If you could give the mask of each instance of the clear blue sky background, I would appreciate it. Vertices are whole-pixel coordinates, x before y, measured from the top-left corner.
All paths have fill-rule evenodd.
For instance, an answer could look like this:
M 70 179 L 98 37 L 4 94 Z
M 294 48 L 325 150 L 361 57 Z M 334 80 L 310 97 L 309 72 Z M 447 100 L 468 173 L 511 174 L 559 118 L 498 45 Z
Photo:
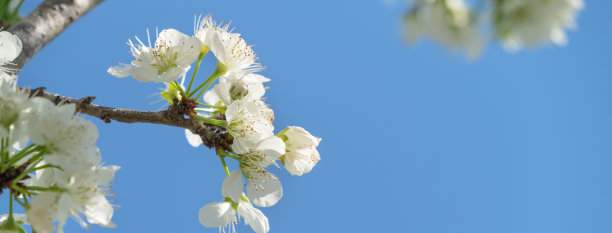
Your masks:
M 147 98 L 161 86 L 130 79 L 117 79 L 106 73 L 108 66 L 131 60 L 126 41 L 135 35 L 146 37 L 146 28 L 175 28 L 191 35 L 194 14 L 212 14 L 216 20 L 230 21 L 256 51 L 266 69 L 262 74 L 271 78 L 268 102 L 276 112 L 276 131 L 290 125 L 302 126 L 323 140 L 319 148 L 322 160 L 312 172 L 301 177 L 290 176 L 285 170 L 271 169 L 282 179 L 285 196 L 275 207 L 261 209 L 270 219 L 271 232 L 300 233 L 322 232 L 511 233 L 612 232 L 612 110 L 611 17 L 609 1 L 588 1 L 578 20 L 579 30 L 569 32 L 570 44 L 564 48 L 546 46 L 539 49 L 508 54 L 498 45 L 489 46 L 481 58 L 473 62 L 427 41 L 411 48 L 401 40 L 400 19 L 406 6 L 399 3 L 389 6 L 382 1 L 257 1 L 243 0 L 221 1 L 131 1 L 109 0 L 76 23 L 45 48 L 20 74 L 20 84 L 33 87 L 44 86 L 51 91 L 75 97 L 97 96 L 96 104 L 144 110 L 157 110 L 161 105 L 148 105 L 156 98 Z M 95 226 L 88 232 L 218 232 L 199 225 L 197 212 L 202 205 L 222 199 L 220 190 L 224 174 L 218 159 L 210 149 L 189 147 L 181 129 L 147 124 L 108 123 L 89 118 L 99 126 L 100 139 L 98 143 L 106 163 L 122 166 L 113 187 L 115 204 L 119 206 L 114 219 L 119 228 L 109 230 Z M 209 55 L 200 76 L 200 81 L 214 69 L 214 59 Z M 85 232 L 71 220 L 65 232 Z M 25 0 L 24 13 L 41 1 Z M 238 232 L 252 232 L 241 225 Z

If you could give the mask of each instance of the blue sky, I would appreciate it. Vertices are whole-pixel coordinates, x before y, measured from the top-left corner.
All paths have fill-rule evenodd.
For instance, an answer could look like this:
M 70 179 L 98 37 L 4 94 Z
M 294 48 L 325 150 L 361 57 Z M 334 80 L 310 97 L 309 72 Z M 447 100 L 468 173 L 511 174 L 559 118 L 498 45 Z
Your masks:
M 256 51 L 266 69 L 262 74 L 271 79 L 267 101 L 275 111 L 277 132 L 290 124 L 302 126 L 323 140 L 319 147 L 322 159 L 312 172 L 301 177 L 290 176 L 285 170 L 271 169 L 283 181 L 284 197 L 276 206 L 262 209 L 270 220 L 271 232 L 304 233 L 320 232 L 511 233 L 612 232 L 612 156 L 612 111 L 611 107 L 612 71 L 610 61 L 612 33 L 606 23 L 612 20 L 609 13 L 612 3 L 605 1 L 588 1 L 578 20 L 579 29 L 569 32 L 569 46 L 562 48 L 551 46 L 509 54 L 495 44 L 490 45 L 479 60 L 471 61 L 427 41 L 409 47 L 401 40 L 400 19 L 406 5 L 398 3 L 389 5 L 381 1 L 251 1 L 243 0 L 221 1 L 130 1 L 108 0 L 64 32 L 27 65 L 20 74 L 20 85 L 33 87 L 44 86 L 50 91 L 74 97 L 97 96 L 96 104 L 143 110 L 156 110 L 162 105 L 149 105 L 159 85 L 115 78 L 105 72 L 108 67 L 131 59 L 126 41 L 134 36 L 146 37 L 146 28 L 175 28 L 191 35 L 194 14 L 211 14 L 219 21 L 231 22 Z M 109 124 L 90 118 L 100 128 L 99 146 L 106 164 L 122 166 L 113 187 L 117 229 L 91 228 L 88 232 L 218 232 L 198 224 L 197 215 L 200 206 L 221 199 L 222 166 L 212 150 L 188 146 L 182 129 L 146 124 Z M 214 58 L 207 56 L 199 77 L 203 80 L 214 68 Z M 84 232 L 72 220 L 65 232 Z M 24 13 L 41 1 L 26 0 Z M 238 232 L 252 232 L 241 225 Z

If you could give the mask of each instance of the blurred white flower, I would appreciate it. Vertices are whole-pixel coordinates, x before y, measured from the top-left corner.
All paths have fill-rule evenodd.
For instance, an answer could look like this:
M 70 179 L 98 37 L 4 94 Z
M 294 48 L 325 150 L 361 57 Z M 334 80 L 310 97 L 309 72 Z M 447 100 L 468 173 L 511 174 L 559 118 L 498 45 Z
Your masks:
M 557 45 L 563 46 L 567 44 L 567 37 L 564 29 L 574 29 L 576 24 L 575 21 L 577 14 L 584 6 L 583 0 L 506 0 L 497 2 L 494 11 L 494 22 L 497 36 L 502 40 L 507 50 L 514 51 L 523 47 L 534 47 L 546 43 L 550 41 Z
M 25 129 L 27 125 L 26 121 L 27 121 L 29 115 L 26 113 L 32 104 L 26 93 L 18 91 L 11 81 L 6 81 L 0 80 L 0 138 L 3 139 L 8 136 L 9 140 L 9 148 L 10 152 L 14 152 L 15 150 L 19 150 L 25 146 L 28 140 L 28 137 Z
M 95 145 L 90 147 L 78 148 L 74 148 L 70 150 L 63 152 L 51 153 L 44 155 L 44 161 L 47 163 L 59 166 L 66 172 L 74 172 L 79 171 L 93 167 L 97 165 L 101 162 L 101 156 L 99 150 Z
M 484 40 L 480 35 L 478 29 L 478 24 L 464 0 L 414 0 L 415 8 L 405 16 L 404 20 L 406 37 L 409 42 L 414 43 L 421 37 L 426 36 L 442 44 L 458 50 L 464 50 L 470 58 L 475 58 L 480 54 L 484 45 Z
M 30 222 L 35 230 L 42 233 L 51 232 L 56 228 L 58 232 L 62 232 L 67 218 L 71 216 L 83 227 L 87 228 L 89 224 L 80 216 L 84 215 L 89 223 L 99 225 L 105 227 L 115 227 L 111 220 L 114 210 L 106 198 L 108 184 L 113 178 L 115 172 L 120 168 L 117 166 L 112 166 L 100 167 L 96 166 L 91 168 L 72 173 L 68 172 L 42 172 L 38 173 L 33 183 L 36 184 L 42 184 L 46 183 L 60 188 L 63 190 L 58 192 L 48 191 L 39 193 L 30 203 L 30 208 L 26 210 L 26 214 Z M 58 222 L 57 226 L 53 228 L 53 222 Z
M 28 210 L 26 208 L 26 213 L 28 220 L 32 226 L 33 229 L 41 233 L 52 233 L 55 229 L 52 223 L 57 221 L 63 225 L 67 217 L 69 217 L 68 210 L 69 203 L 70 201 L 68 196 L 53 192 L 42 192 L 30 201 Z M 57 232 L 62 232 L 59 228 Z
M 286 152 L 282 158 L 283 166 L 293 175 L 300 176 L 311 171 L 320 159 L 320 156 L 316 148 L 321 140 L 321 139 L 313 136 L 301 127 L 294 126 L 289 126 L 277 135 L 285 142 L 286 148 Z
M 57 106 L 44 98 L 37 97 L 32 99 L 32 108 L 28 122 L 28 129 L 31 140 L 38 145 L 44 145 L 49 153 L 68 153 L 76 150 L 79 151 L 83 149 L 93 147 L 98 138 L 98 134 L 97 127 L 91 122 L 79 116 L 75 116 L 76 105 L 70 104 Z
M 129 42 L 134 59 L 130 64 L 122 64 L 108 68 L 108 73 L 119 78 L 130 76 L 139 81 L 146 82 L 170 82 L 176 80 L 187 72 L 191 65 L 198 57 L 201 51 L 201 42 L 195 37 L 190 37 L 174 29 L 164 29 L 158 36 L 153 48 L 151 45 L 147 46 L 137 38 L 138 44 L 135 45 L 130 39 Z

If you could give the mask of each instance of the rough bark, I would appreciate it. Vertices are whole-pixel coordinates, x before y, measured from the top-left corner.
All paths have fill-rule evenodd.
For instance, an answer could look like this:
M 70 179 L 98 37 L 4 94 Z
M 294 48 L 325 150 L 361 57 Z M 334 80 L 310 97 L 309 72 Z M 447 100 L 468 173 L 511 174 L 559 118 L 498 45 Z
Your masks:
M 21 40 L 23 45 L 23 49 L 20 55 L 13 61 L 14 65 L 10 68 L 20 69 L 38 53 L 38 52 L 72 23 L 87 13 L 104 0 L 46 0 L 37 7 L 37 8 L 21 21 L 7 30 L 18 36 Z

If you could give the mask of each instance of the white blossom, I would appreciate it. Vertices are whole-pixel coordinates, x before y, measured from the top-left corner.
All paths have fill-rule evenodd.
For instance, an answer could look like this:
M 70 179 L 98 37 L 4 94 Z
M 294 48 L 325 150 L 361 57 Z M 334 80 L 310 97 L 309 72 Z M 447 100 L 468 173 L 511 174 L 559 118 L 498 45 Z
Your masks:
M 199 220 L 202 225 L 206 227 L 218 227 L 224 231 L 227 229 L 231 232 L 235 232 L 235 228 L 234 226 L 240 219 L 241 216 L 247 225 L 250 225 L 253 230 L 258 233 L 265 233 L 269 231 L 269 225 L 267 217 L 259 210 L 253 207 L 247 197 L 242 192 L 242 184 L 239 180 L 241 171 L 237 170 L 233 172 L 224 180 L 223 185 L 222 192 L 225 198 L 224 201 L 211 203 L 204 206 L 199 210 Z
M 279 166 L 275 163 L 285 151 L 285 143 L 279 138 L 275 136 L 271 136 L 260 141 L 255 148 L 244 154 L 240 154 L 240 169 L 244 177 L 249 181 L 247 185 L 247 194 L 252 200 L 253 204 L 262 207 L 267 207 L 275 205 L 282 197 L 283 192 L 280 180 L 273 174 L 265 169 L 271 165 Z
M 97 127 L 91 122 L 79 116 L 75 116 L 76 105 L 72 104 L 61 105 L 57 106 L 44 98 L 37 97 L 32 99 L 33 106 L 30 119 L 28 119 L 28 129 L 31 140 L 36 144 L 46 146 L 48 152 L 53 153 L 67 153 L 76 150 L 92 147 L 98 138 L 98 134 Z
M 282 161 L 286 169 L 293 175 L 300 176 L 311 171 L 320 159 L 320 156 L 316 148 L 321 140 L 321 139 L 313 136 L 301 127 L 294 126 L 289 126 L 277 135 L 285 142 L 286 148 L 286 152 L 282 158 Z
M 91 168 L 97 165 L 101 162 L 101 156 L 99 150 L 96 146 L 90 146 L 92 147 L 77 148 L 63 152 L 46 154 L 44 157 L 44 161 L 47 163 L 60 166 L 65 172 L 73 172 Z
M 273 116 L 273 112 L 259 100 L 237 100 L 228 106 L 225 113 L 227 121 L 227 129 L 229 133 L 233 138 L 232 150 L 238 154 L 246 153 L 257 145 L 258 142 L 265 138 L 272 136 L 274 128 L 272 124 Z
M 17 90 L 12 81 L 4 81 L 0 80 L 0 139 L 9 138 L 9 152 L 12 153 L 22 149 L 27 143 L 29 139 L 26 130 L 28 115 L 26 112 L 29 111 L 31 104 L 27 94 Z
M 0 79 L 11 79 L 7 72 L 12 72 L 16 70 L 4 67 L 4 65 L 8 64 L 12 64 L 11 62 L 20 54 L 22 49 L 22 45 L 21 41 L 17 36 L 10 33 L 6 31 L 0 31 Z
M 223 79 L 218 84 L 214 86 L 212 90 L 208 91 L 204 94 L 203 100 L 208 104 L 213 105 L 217 105 L 221 103 L 225 106 L 227 106 L 236 100 L 240 99 L 248 101 L 249 100 L 260 100 L 265 93 L 265 86 L 262 84 L 271 80 L 261 75 L 250 73 L 243 73 L 234 74 L 240 77 Z
M 190 67 L 190 64 L 196 60 L 201 51 L 201 43 L 197 38 L 188 36 L 174 29 L 167 29 L 160 32 L 153 48 L 151 45 L 147 46 L 137 38 L 138 44 L 134 44 L 131 40 L 128 40 L 134 60 L 129 64 L 122 64 L 108 68 L 108 73 L 120 78 L 126 77 L 131 75 L 134 79 L 144 82 L 168 82 L 176 80 L 185 74 Z
M 32 228 L 41 233 L 52 233 L 55 229 L 52 223 L 57 221 L 61 224 L 65 223 L 66 218 L 69 217 L 69 213 L 68 209 L 70 200 L 68 196 L 53 192 L 42 192 L 30 201 L 28 210 L 26 208 L 26 213 L 28 220 L 32 226 Z
M 196 23 L 196 36 L 206 47 L 212 51 L 225 72 L 222 78 L 231 77 L 233 73 L 239 73 L 244 71 L 255 72 L 262 70 L 261 65 L 255 62 L 257 57 L 253 50 L 251 49 L 252 45 L 248 45 L 246 41 L 240 37 L 240 34 L 231 32 L 229 25 L 219 26 L 210 16 L 206 16 Z
M 79 171 L 73 173 L 65 172 L 44 172 L 37 173 L 36 179 L 45 181 L 33 181 L 34 184 L 47 184 L 62 188 L 60 192 L 47 191 L 39 193 L 30 203 L 30 208 L 26 210 L 26 214 L 33 227 L 36 231 L 44 233 L 51 232 L 55 229 L 59 232 L 63 231 L 63 227 L 67 218 L 71 216 L 84 228 L 88 227 L 88 223 L 80 217 L 84 215 L 88 222 L 92 224 L 96 224 L 105 227 L 115 227 L 111 220 L 114 210 L 112 206 L 106 198 L 108 192 L 107 187 L 108 183 L 113 179 L 115 171 L 120 168 L 116 166 L 96 167 L 88 169 Z M 58 222 L 57 226 L 53 227 L 53 222 Z
M 582 0 L 506 0 L 504 1 L 499 1 L 494 10 L 494 14 L 496 31 L 497 36 L 503 41 L 504 45 L 508 50 L 513 51 L 523 47 L 534 47 L 546 43 L 550 41 L 557 45 L 564 46 L 567 42 L 567 37 L 564 29 L 571 29 L 575 28 L 575 21 L 577 13 L 585 6 Z

